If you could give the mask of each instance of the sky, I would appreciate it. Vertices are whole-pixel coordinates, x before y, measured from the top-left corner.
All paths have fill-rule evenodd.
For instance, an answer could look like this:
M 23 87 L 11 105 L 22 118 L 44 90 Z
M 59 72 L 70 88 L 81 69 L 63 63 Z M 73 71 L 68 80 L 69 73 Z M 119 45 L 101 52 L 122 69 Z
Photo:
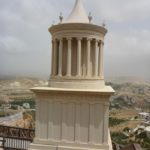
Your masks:
M 5 0 L 0 0 L 0 76 L 4 75 L 21 76 L 29 76 L 49 78 L 51 67 L 51 36 L 47 29 L 53 24 L 57 24 L 59 21 L 59 15 L 61 11 L 65 19 L 68 17 L 74 5 L 75 0 Z M 105 39 L 104 56 L 105 77 L 128 76 L 137 77 L 150 80 L 150 0 L 82 0 L 87 14 L 91 11 L 94 24 L 101 25 L 104 21 L 108 32 Z

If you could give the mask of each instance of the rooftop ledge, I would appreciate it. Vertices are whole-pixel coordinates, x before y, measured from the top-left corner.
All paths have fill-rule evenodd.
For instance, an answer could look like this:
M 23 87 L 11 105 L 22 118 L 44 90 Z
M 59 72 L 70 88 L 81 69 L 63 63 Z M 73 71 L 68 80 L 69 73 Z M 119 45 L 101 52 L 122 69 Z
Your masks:
M 88 94 L 92 94 L 105 95 L 113 95 L 115 91 L 111 88 L 113 87 L 107 86 L 103 87 L 105 88 L 99 89 L 77 89 L 61 88 L 45 87 L 39 87 L 31 88 L 30 90 L 36 93 L 52 93 L 50 92 L 57 93 L 70 93 L 74 92 L 72 93 Z
M 70 31 L 76 30 L 88 31 L 87 30 L 98 32 L 101 33 L 105 35 L 107 33 L 107 29 L 105 27 L 94 24 L 86 23 L 60 23 L 62 24 L 53 25 L 48 29 L 50 33 L 51 31 L 52 35 L 54 32 L 65 31 L 72 30 Z

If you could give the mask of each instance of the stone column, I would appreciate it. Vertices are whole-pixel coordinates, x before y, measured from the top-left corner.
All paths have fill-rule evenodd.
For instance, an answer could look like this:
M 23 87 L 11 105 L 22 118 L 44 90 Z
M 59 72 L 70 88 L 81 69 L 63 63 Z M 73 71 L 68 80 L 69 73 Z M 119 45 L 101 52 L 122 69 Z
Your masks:
M 90 57 L 91 43 L 91 39 L 88 38 L 87 41 L 87 76 L 90 76 Z
M 96 38 L 95 43 L 95 57 L 94 70 L 94 76 L 98 76 L 98 50 L 99 52 L 98 44 L 98 40 Z
M 52 52 L 52 66 L 51 64 L 52 68 L 52 75 L 56 75 L 57 71 L 57 65 L 56 67 L 57 63 L 57 42 L 55 38 L 52 43 L 53 43 L 52 49 L 53 47 Z
M 62 76 L 62 58 L 63 44 L 63 39 L 59 39 L 59 54 L 58 67 L 58 76 Z
M 81 76 L 81 42 L 82 38 L 77 38 L 78 43 L 77 48 L 77 76 Z
M 71 50 L 72 52 L 71 45 L 72 47 L 71 43 L 72 45 L 71 40 L 73 39 L 69 38 L 67 39 L 68 41 L 68 46 L 67 59 L 67 76 L 71 76 L 71 52 L 72 54 Z
M 54 40 L 52 40 L 51 44 L 52 44 L 51 48 L 52 47 L 51 60 L 51 74 L 53 77 L 54 73 L 54 70 L 53 72 L 54 68 L 54 64 L 53 66 L 54 60 Z
M 104 44 L 102 40 L 100 43 L 99 50 L 99 75 L 103 80 L 104 76 L 104 72 L 103 61 L 103 48 Z

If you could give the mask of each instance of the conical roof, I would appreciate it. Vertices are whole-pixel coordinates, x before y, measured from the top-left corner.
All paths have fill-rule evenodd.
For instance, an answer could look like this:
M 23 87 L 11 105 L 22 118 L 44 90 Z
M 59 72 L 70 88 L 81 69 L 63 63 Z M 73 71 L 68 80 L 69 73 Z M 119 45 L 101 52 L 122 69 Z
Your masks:
M 70 15 L 66 21 L 66 23 L 89 23 L 89 20 L 84 8 L 82 4 L 82 0 L 76 0 L 74 7 Z

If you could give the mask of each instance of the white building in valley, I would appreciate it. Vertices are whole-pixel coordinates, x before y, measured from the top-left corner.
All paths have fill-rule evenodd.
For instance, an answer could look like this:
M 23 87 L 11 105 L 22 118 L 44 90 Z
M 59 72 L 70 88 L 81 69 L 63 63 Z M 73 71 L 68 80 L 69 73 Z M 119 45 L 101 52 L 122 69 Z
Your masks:
M 52 36 L 52 69 L 48 87 L 39 87 L 31 89 L 36 95 L 36 135 L 34 141 L 30 146 L 30 150 L 97 150 L 112 150 L 111 140 L 108 127 L 109 107 L 109 98 L 115 91 L 110 87 L 105 85 L 104 79 L 103 58 L 104 37 L 108 30 L 103 26 L 96 25 L 91 23 L 91 16 L 87 16 L 82 4 L 82 0 L 76 0 L 75 5 L 68 19 L 63 21 L 63 17 L 60 15 L 60 23 L 52 26 L 48 29 Z

